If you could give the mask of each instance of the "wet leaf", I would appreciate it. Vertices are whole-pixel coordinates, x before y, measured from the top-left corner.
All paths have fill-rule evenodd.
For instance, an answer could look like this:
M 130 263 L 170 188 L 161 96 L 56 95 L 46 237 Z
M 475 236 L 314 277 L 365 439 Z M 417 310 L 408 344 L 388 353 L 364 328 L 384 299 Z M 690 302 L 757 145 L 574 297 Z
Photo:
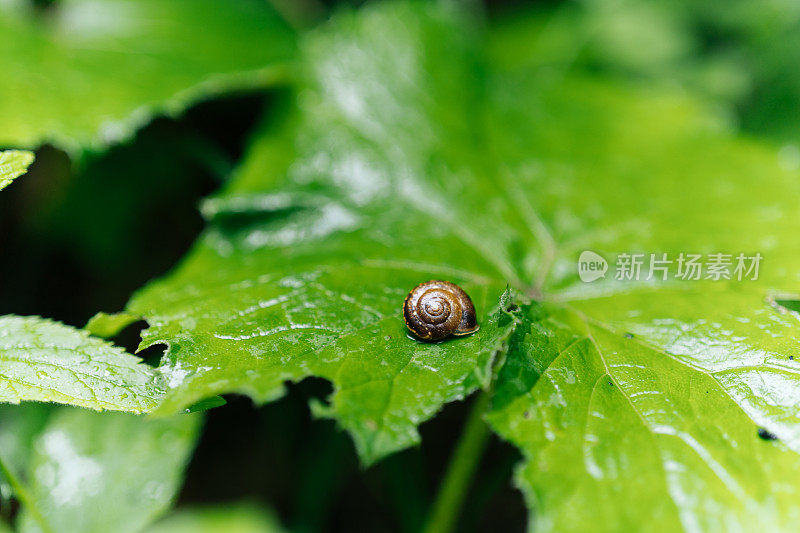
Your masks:
M 201 420 L 197 415 L 181 415 L 168 419 L 156 420 L 125 413 L 100 413 L 72 408 L 60 408 L 51 418 L 41 433 L 35 438 L 25 477 L 35 511 L 42 517 L 52 531 L 91 533 L 120 532 L 139 532 L 168 508 L 180 488 L 184 469 L 194 447 Z M 18 523 L 22 532 L 42 531 L 30 508 L 24 508 Z
M 100 410 L 104 409 L 137 412 L 147 412 L 154 408 L 163 394 L 163 387 L 160 375 L 156 370 L 142 363 L 140 359 L 102 340 L 89 336 L 86 332 L 52 321 L 36 317 L 7 316 L 0 317 L 0 401 L 14 403 L 25 401 L 57 402 Z
M 229 189 L 205 204 L 202 212 L 214 221 L 189 258 L 173 275 L 142 292 L 129 304 L 128 313 L 148 319 L 142 347 L 165 342 L 169 347 L 161 367 L 169 390 L 158 412 L 175 413 L 209 395 L 237 392 L 263 403 L 281 396 L 284 382 L 317 376 L 329 379 L 335 387 L 328 404 L 314 403 L 315 414 L 333 417 L 352 434 L 361 457 L 367 463 L 419 441 L 416 426 L 436 413 L 444 403 L 462 398 L 489 380 L 492 360 L 509 331 L 490 320 L 509 276 L 516 277 L 503 246 L 512 233 L 491 231 L 489 223 L 508 221 L 531 239 L 522 222 L 499 202 L 491 212 L 476 211 L 487 191 L 490 168 L 481 167 L 479 132 L 463 112 L 478 100 L 462 87 L 468 85 L 479 67 L 468 39 L 448 22 L 453 14 L 402 5 L 367 8 L 363 15 L 343 14 L 331 29 L 314 34 L 304 45 L 311 78 L 303 97 L 305 109 L 275 126 L 268 124 Z M 474 300 L 481 325 L 480 334 L 436 344 L 424 344 L 409 338 L 400 309 L 408 291 L 424 280 L 443 278 L 460 284 Z M 463 188 L 468 194 L 447 196 L 448 187 Z M 350 108 L 352 93 L 365 108 Z M 461 173 L 464 182 L 452 181 L 452 173 Z M 433 44 L 447 42 L 448 53 Z M 439 70 L 449 72 L 447 77 L 431 75 Z M 441 138 L 453 141 L 443 148 Z M 395 20 L 410 21 L 397 27 Z M 283 180 L 278 190 L 273 180 Z
M 314 411 L 333 417 L 351 433 L 366 463 L 418 441 L 416 426 L 445 404 L 489 383 L 498 366 L 490 424 L 526 454 L 519 478 L 538 529 L 562 531 L 656 529 L 662 524 L 688 530 L 751 529 L 757 524 L 787 528 L 797 519 L 798 482 L 791 469 L 799 451 L 796 315 L 778 312 L 769 302 L 774 291 L 791 292 L 797 286 L 800 258 L 796 248 L 800 175 L 780 165 L 777 149 L 735 137 L 724 119 L 682 92 L 644 87 L 637 89 L 562 71 L 483 62 L 477 29 L 445 9 L 403 4 L 382 4 L 344 15 L 303 43 L 307 72 L 293 111 L 267 123 L 234 181 L 202 207 L 210 226 L 187 259 L 170 276 L 147 287 L 130 302 L 127 312 L 149 321 L 142 345 L 168 345 L 162 368 L 169 388 L 159 411 L 173 413 L 209 395 L 238 392 L 266 402 L 282 394 L 282 382 L 316 375 L 332 381 L 334 394 Z M 623 252 L 764 254 L 758 280 L 686 281 L 651 279 L 616 281 L 613 260 L 605 277 L 588 284 L 578 279 L 577 260 L 587 249 L 608 258 Z M 422 280 L 442 277 L 461 284 L 475 299 L 481 329 L 474 336 L 422 345 L 406 336 L 399 308 L 406 292 Z M 777 436 L 777 441 L 759 438 L 759 427 Z
M 496 98 L 498 112 L 494 127 L 498 152 L 519 190 L 518 202 L 548 229 L 550 265 L 542 284 L 543 304 L 531 310 L 535 328 L 513 342 L 498 382 L 491 425 L 526 454 L 517 480 L 525 492 L 537 531 L 656 529 L 713 530 L 769 528 L 790 530 L 800 514 L 797 497 L 800 486 L 792 470 L 800 451 L 800 425 L 796 410 L 800 397 L 796 313 L 781 312 L 770 303 L 774 292 L 785 293 L 797 286 L 800 263 L 793 237 L 800 228 L 795 206 L 800 199 L 800 175 L 781 166 L 778 149 L 733 137 L 723 120 L 683 95 L 657 90 L 636 91 L 584 79 L 538 76 L 529 70 L 511 71 Z M 720 280 L 678 281 L 674 262 L 667 280 L 649 276 L 647 263 L 638 282 L 617 280 L 620 253 L 664 253 L 675 262 L 681 253 L 730 254 L 764 255 L 757 280 L 742 279 Z M 611 263 L 605 277 L 587 284 L 579 280 L 577 262 L 583 250 L 599 252 Z M 776 436 L 777 440 L 762 439 L 762 429 Z
M 25 173 L 28 167 L 33 161 L 34 156 L 31 152 L 11 150 L 7 151 L 0 151 L 0 190 L 6 187 L 16 178 Z
M 3 118 L 0 145 L 31 147 L 50 141 L 68 150 L 101 146 L 128 138 L 137 128 L 159 114 L 178 114 L 193 102 L 229 91 L 271 85 L 280 75 L 280 67 L 292 56 L 293 35 L 264 1 L 240 0 L 221 2 L 214 0 L 147 0 L 132 2 L 124 0 L 66 0 L 57 2 L 43 13 L 33 9 L 32 2 L 4 2 L 0 9 L 0 72 L 0 114 Z

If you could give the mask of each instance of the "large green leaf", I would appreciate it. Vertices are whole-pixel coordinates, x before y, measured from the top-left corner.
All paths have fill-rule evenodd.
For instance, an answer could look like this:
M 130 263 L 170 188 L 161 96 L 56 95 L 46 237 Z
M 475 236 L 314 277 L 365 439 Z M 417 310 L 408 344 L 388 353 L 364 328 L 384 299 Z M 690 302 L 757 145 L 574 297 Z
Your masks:
M 527 376 L 513 375 L 517 397 L 503 397 L 492 416 L 493 426 L 525 452 L 529 460 L 519 477 L 543 530 L 595 529 L 613 531 L 629 526 L 672 524 L 687 529 L 752 528 L 766 524 L 788 529 L 800 512 L 796 499 L 799 484 L 791 472 L 800 447 L 798 418 L 797 314 L 779 311 L 769 303 L 772 292 L 796 288 L 800 259 L 794 237 L 800 226 L 794 207 L 800 198 L 798 174 L 781 169 L 777 150 L 732 138 L 714 118 L 683 97 L 641 94 L 587 82 L 547 81 L 527 74 L 507 76 L 499 106 L 511 120 L 500 120 L 495 128 L 500 155 L 525 194 L 525 205 L 545 223 L 553 240 L 552 267 L 544 287 L 548 335 L 530 338 L 537 352 L 513 351 L 508 355 Z M 611 252 L 652 251 L 677 257 L 680 252 L 762 252 L 764 258 L 758 281 L 617 282 L 612 274 L 590 285 L 577 280 L 576 259 L 583 249 Z M 757 427 L 765 426 L 780 439 L 779 443 L 760 440 Z M 537 103 L 524 107 L 507 105 L 535 91 Z M 565 342 L 562 330 L 570 330 L 572 338 Z
M 206 203 L 203 210 L 214 222 L 188 260 L 173 276 L 147 289 L 130 303 L 129 312 L 150 321 L 142 345 L 169 344 L 162 369 L 169 391 L 159 411 L 176 412 L 208 395 L 237 391 L 264 402 L 282 394 L 284 381 L 319 375 L 333 382 L 335 389 L 328 406 L 315 405 L 317 413 L 333 416 L 351 432 L 365 463 L 420 440 L 415 427 L 435 413 L 443 403 L 463 397 L 488 379 L 492 358 L 508 331 L 486 324 L 478 335 L 434 346 L 409 339 L 400 311 L 405 294 L 416 284 L 436 276 L 460 282 L 472 296 L 482 320 L 493 312 L 507 279 L 517 279 L 504 248 L 507 234 L 491 230 L 495 221 L 512 225 L 528 236 L 522 221 L 499 201 L 490 212 L 475 209 L 490 190 L 480 154 L 480 132 L 463 112 L 477 102 L 475 95 L 462 89 L 479 69 L 466 38 L 446 21 L 454 15 L 400 5 L 368 9 L 361 15 L 342 15 L 333 31 L 318 32 L 306 43 L 306 55 L 314 71 L 304 98 L 307 113 L 285 120 L 297 126 L 267 134 L 253 147 L 250 158 L 226 193 Z M 469 181 L 475 188 L 462 196 L 444 194 L 449 186 L 463 187 Z M 435 45 L 440 40 L 452 46 L 452 53 Z M 395 20 L 415 20 L 421 21 L 395 27 Z M 284 182 L 279 192 L 272 189 L 272 180 Z M 453 171 L 463 174 L 463 182 L 452 181 Z M 430 75 L 445 70 L 446 78 Z
M 0 401 L 15 403 L 22 401 L 45 401 L 69 404 L 100 410 L 105 409 L 146 413 L 154 408 L 163 394 L 161 375 L 136 357 L 100 339 L 89 336 L 86 332 L 38 317 L 7 316 L 0 317 Z
M 136 128 L 158 113 L 175 114 L 199 99 L 232 90 L 263 86 L 274 81 L 282 65 L 292 55 L 293 36 L 267 4 L 256 0 L 61 0 L 42 13 L 33 9 L 33 2 L 13 1 L 0 5 L 0 103 L 3 126 L 0 130 L 0 145 L 35 146 L 48 140 L 68 149 L 108 144 L 128 137 Z
M 26 171 L 28 167 L 33 161 L 34 156 L 31 152 L 23 151 L 10 150 L 8 151 L 0 151 L 0 190 L 9 185 L 13 180 L 21 175 Z
M 42 520 L 50 531 L 83 533 L 115 531 L 121 533 L 139 531 L 168 508 L 181 485 L 184 468 L 192 452 L 201 422 L 199 415 L 180 415 L 169 419 L 155 420 L 124 413 L 100 413 L 72 408 L 60 408 L 49 420 L 45 427 L 34 439 L 24 478 L 29 498 L 23 501 L 23 512 L 18 524 L 21 532 L 42 532 Z
M 334 417 L 352 433 L 362 457 L 368 462 L 418 440 L 415 427 L 444 404 L 490 382 L 494 362 L 503 365 L 495 381 L 491 426 L 526 453 L 519 480 L 542 530 L 656 529 L 662 522 L 690 530 L 747 527 L 759 522 L 787 527 L 797 515 L 799 483 L 792 474 L 800 444 L 798 365 L 793 359 L 798 316 L 768 304 L 771 292 L 793 290 L 800 279 L 800 251 L 797 244 L 800 176 L 779 166 L 778 150 L 733 137 L 720 118 L 680 92 L 626 88 L 549 69 L 508 69 L 480 61 L 478 31 L 448 11 L 413 4 L 384 4 L 339 17 L 330 28 L 312 35 L 303 46 L 309 74 L 296 111 L 268 126 L 230 187 L 202 207 L 211 225 L 187 260 L 172 274 L 134 297 L 127 311 L 149 321 L 142 345 L 168 344 L 162 369 L 169 387 L 161 410 L 173 413 L 207 395 L 238 391 L 263 401 L 280 395 L 282 382 L 314 375 L 331 380 L 335 393 L 319 411 Z M 586 249 L 607 253 L 763 253 L 764 260 L 758 281 L 614 282 L 614 271 L 590 285 L 577 279 L 576 259 Z M 482 328 L 475 336 L 432 345 L 407 338 L 399 309 L 406 291 L 422 280 L 443 277 L 460 283 L 475 297 Z M 522 294 L 497 308 L 506 282 Z M 758 426 L 765 426 L 781 440 L 759 439 Z

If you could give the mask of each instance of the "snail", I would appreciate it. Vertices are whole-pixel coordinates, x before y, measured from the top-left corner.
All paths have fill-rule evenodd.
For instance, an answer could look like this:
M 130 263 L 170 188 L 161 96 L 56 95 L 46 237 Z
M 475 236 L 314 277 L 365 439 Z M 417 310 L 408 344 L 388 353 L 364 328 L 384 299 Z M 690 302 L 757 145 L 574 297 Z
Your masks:
M 473 333 L 479 329 L 476 318 L 475 308 L 469 296 L 459 286 L 447 281 L 433 280 L 421 284 L 412 289 L 405 299 L 403 306 L 403 314 L 406 325 L 417 338 L 427 341 L 434 341 L 443 339 L 450 336 L 461 336 Z

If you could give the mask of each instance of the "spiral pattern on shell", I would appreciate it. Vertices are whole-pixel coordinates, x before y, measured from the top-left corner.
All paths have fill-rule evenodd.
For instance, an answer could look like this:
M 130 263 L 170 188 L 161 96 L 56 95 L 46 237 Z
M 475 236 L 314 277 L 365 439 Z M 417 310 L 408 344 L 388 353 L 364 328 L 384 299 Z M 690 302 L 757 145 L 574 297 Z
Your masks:
M 452 335 L 458 336 L 472 333 L 478 329 L 476 314 L 473 303 L 464 290 L 449 281 L 433 280 L 421 284 L 410 291 L 404 302 L 403 309 L 404 319 L 407 326 L 416 337 L 423 340 L 434 341 L 443 339 Z

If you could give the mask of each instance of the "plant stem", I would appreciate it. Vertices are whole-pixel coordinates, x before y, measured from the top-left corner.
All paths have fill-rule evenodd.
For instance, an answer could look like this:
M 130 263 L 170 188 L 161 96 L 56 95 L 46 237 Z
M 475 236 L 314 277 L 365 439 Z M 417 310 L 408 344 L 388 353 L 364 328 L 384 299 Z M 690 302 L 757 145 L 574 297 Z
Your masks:
M 19 479 L 6 465 L 2 458 L 0 458 L 0 474 L 7 480 L 13 491 L 19 501 L 31 515 L 34 520 L 40 525 L 41 529 L 44 533 L 53 533 L 44 517 L 39 511 L 34 502 L 27 489 Z
M 424 533 L 448 533 L 453 531 L 471 481 L 488 441 L 490 434 L 489 429 L 483 418 L 488 406 L 490 395 L 483 390 L 476 399 L 456 447 L 428 519 Z

